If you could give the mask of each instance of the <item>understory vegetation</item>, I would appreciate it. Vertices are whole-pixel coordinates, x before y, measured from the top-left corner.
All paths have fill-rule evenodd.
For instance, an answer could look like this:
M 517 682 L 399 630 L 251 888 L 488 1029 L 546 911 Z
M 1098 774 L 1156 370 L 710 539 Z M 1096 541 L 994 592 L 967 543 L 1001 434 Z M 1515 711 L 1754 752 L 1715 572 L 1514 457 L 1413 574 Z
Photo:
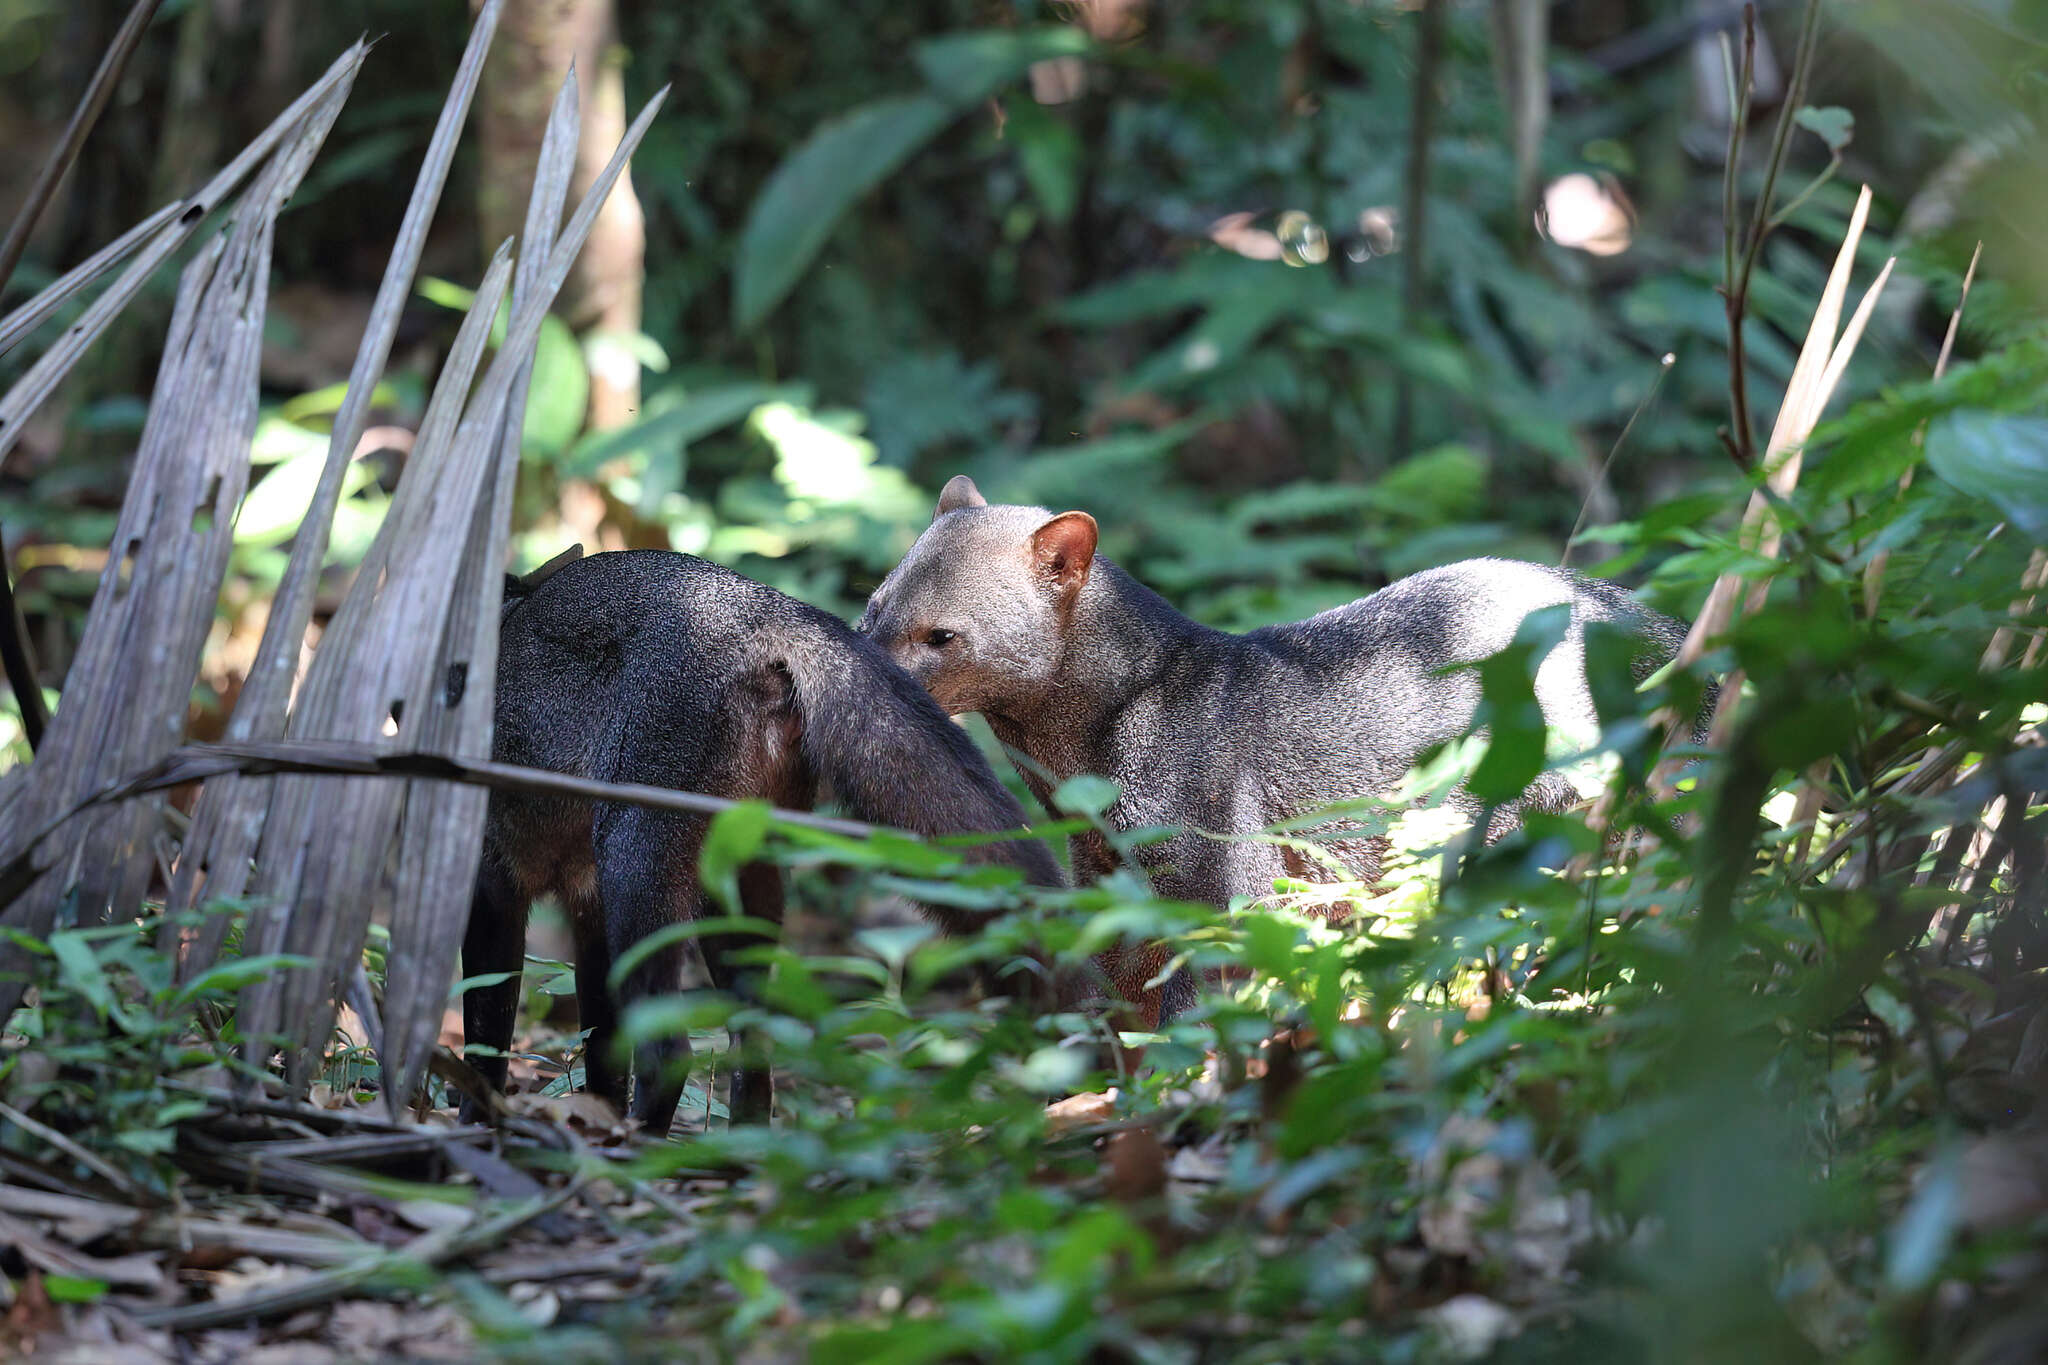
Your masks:
M 2041 309 L 2042 14 L 2030 3 L 1800 4 L 1710 24 L 1679 3 L 1560 6 L 1531 42 L 1520 0 L 1035 5 L 617 4 L 609 59 L 629 116 L 678 81 L 650 122 L 619 127 L 646 222 L 639 325 L 593 322 L 557 299 L 587 178 L 540 176 L 539 249 L 487 270 L 467 149 L 409 274 L 399 220 L 462 51 L 467 6 L 372 3 L 304 20 L 250 110 L 192 49 L 268 53 L 259 19 L 195 0 L 154 19 L 57 227 L 32 240 L 9 311 L 228 160 L 345 49 L 363 74 L 285 128 L 240 200 L 212 199 L 48 402 L 0 409 L 3 554 L 63 755 L 66 709 L 118 731 L 154 696 L 163 742 L 88 780 L 56 773 L 13 691 L 0 704 L 0 964 L 20 997 L 0 1033 L 0 1344 L 77 1358 L 983 1361 L 2030 1362 L 2048 1352 L 2048 332 Z M 499 581 L 576 543 L 700 553 L 849 618 L 930 517 L 935 488 L 964 471 L 997 500 L 1093 512 L 1108 556 L 1200 621 L 1234 630 L 1303 616 L 1420 569 L 1481 553 L 1573 564 L 1696 626 L 1678 661 L 1639 684 L 1618 635 L 1587 633 L 1598 736 L 1546 734 L 1533 679 L 1568 623 L 1544 610 L 1489 661 L 1473 729 L 1388 792 L 1267 831 L 1315 861 L 1333 816 L 1390 840 L 1378 884 L 1289 883 L 1228 910 L 1158 899 L 1134 865 L 1072 890 L 1029 888 L 944 841 L 797 821 L 750 801 L 711 816 L 701 867 L 726 916 L 670 932 L 750 934 L 767 984 L 756 1002 L 692 986 L 627 1015 L 627 1039 L 688 1036 L 695 1069 L 673 1132 L 641 1134 L 582 1089 L 583 1041 L 561 914 L 536 910 L 509 1096 L 495 1126 L 463 1125 L 458 943 L 468 884 L 431 857 L 480 822 L 489 730 L 418 728 L 357 676 L 403 664 L 439 686 Z M 1207 983 L 1194 1011 L 1147 1035 L 1090 1012 L 1036 1014 L 970 983 L 1156 939 Z M 231 450 L 248 490 L 218 528 L 180 510 L 176 530 L 219 550 L 199 588 L 145 583 L 124 491 L 175 467 L 173 431 Z M 293 830 L 336 870 L 300 904 L 266 900 L 277 849 L 223 840 L 205 801 L 306 792 Z M 191 611 L 190 674 L 151 694 L 108 626 L 152 592 Z M 202 256 L 246 249 L 272 287 L 243 375 L 195 343 L 248 304 Z M 1554 769 L 1586 798 L 1487 841 L 1440 802 L 1460 782 L 1491 810 Z M 1119 853 L 1172 831 L 1116 832 L 1109 780 L 1077 777 L 1033 826 L 1052 845 L 1091 829 Z M 773 1057 L 774 1123 L 729 1125 L 723 1086 L 742 1032 Z M 0 349 L 0 381 L 25 393 L 90 305 L 79 295 Z M 68 34 L 50 10 L 0 4 L 0 39 L 98 55 L 119 15 Z M 248 411 L 240 436 L 156 385 L 164 353 Z M 766 860 L 791 879 L 783 931 L 740 915 L 738 871 Z M 23 127 L 62 124 L 91 62 L 0 104 Z M 346 393 L 380 277 L 401 281 L 384 357 Z M 253 871 L 225 898 L 179 880 L 195 847 Z M 990 912 L 979 937 L 937 936 L 913 902 Z M 403 615 L 355 583 L 433 584 Z M 257 662 L 290 609 L 302 612 L 271 684 Z M 309 533 L 306 507 L 331 469 L 331 534 Z M 139 140 L 152 108 L 202 146 Z M 174 152 L 189 183 L 130 184 Z M 593 416 L 624 364 L 631 411 Z

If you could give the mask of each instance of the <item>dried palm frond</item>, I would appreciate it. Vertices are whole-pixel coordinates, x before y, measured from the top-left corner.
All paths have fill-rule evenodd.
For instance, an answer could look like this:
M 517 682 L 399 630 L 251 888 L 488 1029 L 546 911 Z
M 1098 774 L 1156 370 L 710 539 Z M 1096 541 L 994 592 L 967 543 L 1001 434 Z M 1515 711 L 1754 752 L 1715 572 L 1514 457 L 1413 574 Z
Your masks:
M 467 676 L 494 668 L 495 658 L 471 660 L 481 631 L 476 611 L 496 617 L 502 586 L 497 563 L 464 572 L 464 564 L 486 554 L 501 533 L 474 535 L 481 506 L 495 508 L 521 414 L 510 411 L 514 388 L 529 364 L 548 306 L 564 283 L 603 203 L 666 95 L 648 103 L 547 254 L 530 295 L 511 310 L 502 344 L 465 408 L 468 373 L 455 359 L 444 372 L 380 533 L 346 600 L 323 636 L 290 719 L 292 737 L 411 744 L 426 736 L 488 742 L 490 689 L 470 689 Z M 250 888 L 255 903 L 248 934 L 257 951 L 303 954 L 315 964 L 259 980 L 244 992 L 239 1023 L 258 1059 L 282 1042 L 293 1082 L 309 1084 L 333 1020 L 335 994 L 358 963 L 399 813 L 399 793 L 382 784 L 295 777 L 274 784 Z M 406 953 L 427 950 L 413 937 L 421 923 L 459 925 L 467 911 L 475 850 L 427 853 L 437 839 L 429 833 L 399 868 L 398 903 L 436 903 L 433 912 L 408 916 Z M 464 326 L 489 325 L 505 282 L 501 257 Z M 387 1027 L 396 1035 L 412 1035 L 418 1022 L 387 1013 Z M 465 584 L 478 601 L 457 612 L 450 586 Z M 439 1018 L 442 1000 L 414 996 L 410 1006 Z M 463 806 L 471 829 L 480 828 L 481 809 Z M 442 822 L 438 842 L 455 840 L 454 825 Z M 471 632 L 449 643 L 451 628 Z
M 417 1084 L 439 1033 L 440 1013 L 455 966 L 480 853 L 487 794 L 481 789 L 440 782 L 415 782 L 408 787 L 385 995 L 386 1028 L 381 1053 L 387 1081 L 385 1095 L 395 1117 Z M 444 680 L 440 693 L 422 717 L 417 739 L 427 750 L 465 758 L 490 757 L 504 559 L 531 367 L 530 358 L 516 370 L 504 419 L 494 437 L 498 451 L 471 525 L 439 658 L 431 676 Z M 524 226 L 524 244 L 512 293 L 513 310 L 528 309 L 544 286 L 543 274 L 563 213 L 578 148 L 578 83 L 572 68 L 550 113 Z
M 137 258 L 0 403 L 0 446 L 151 273 L 252 172 L 228 232 L 187 269 L 118 536 L 48 747 L 9 789 L 0 857 L 0 922 L 42 937 L 71 897 L 90 914 L 134 913 L 148 884 L 163 783 L 135 778 L 170 771 L 209 778 L 172 880 L 165 943 L 180 948 L 187 977 L 216 956 L 228 921 L 215 913 L 184 943 L 187 910 L 233 897 L 250 904 L 249 947 L 304 955 L 312 965 L 261 979 L 244 992 L 238 1025 L 259 1063 L 282 1047 L 293 1079 L 306 1082 L 331 1029 L 338 995 L 359 978 L 366 930 L 379 903 L 392 907 L 387 1090 L 397 1109 L 421 1074 L 436 1034 L 479 854 L 487 778 L 502 572 L 528 384 L 539 329 L 606 199 L 667 93 L 649 102 L 566 225 L 562 217 L 577 144 L 575 73 L 569 72 L 549 124 L 515 269 L 511 242 L 497 252 L 461 327 L 380 530 L 294 696 L 295 671 L 344 475 L 363 428 L 503 3 L 484 3 L 424 161 L 335 423 L 327 459 L 226 738 L 243 759 L 199 771 L 170 760 L 224 574 L 234 511 L 246 486 L 271 225 L 338 111 L 364 50 L 359 46 L 199 195 L 163 211 L 0 324 L 0 337 L 18 337 L 128 254 Z M 340 746 L 349 760 L 264 762 L 247 755 Z M 20 997 L 20 974 L 0 988 L 0 1016 Z M 485 360 L 509 288 L 497 352 Z
M 388 358 L 402 311 L 411 293 L 425 243 L 495 32 L 503 0 L 491 0 L 479 13 L 426 152 L 354 361 L 319 480 L 295 540 L 293 553 L 272 602 L 258 650 L 225 732 L 230 742 L 282 737 L 299 657 L 346 472 L 368 422 L 371 397 Z M 217 902 L 238 899 L 245 889 L 269 796 L 268 784 L 250 785 L 228 776 L 203 790 L 176 874 L 166 918 L 166 935 L 176 933 L 186 911 L 195 906 L 202 878 L 207 896 Z M 186 948 L 180 969 L 186 980 L 212 964 L 229 926 L 225 915 L 213 915 Z
M 29 370 L 0 403 L 0 453 L 10 445 L 22 423 L 147 277 L 237 185 L 254 174 L 224 234 L 214 239 L 184 270 L 155 391 L 129 487 L 61 706 L 33 763 L 8 806 L 5 849 L 114 777 L 168 754 L 181 737 L 192 687 L 232 546 L 232 521 L 246 486 L 258 393 L 258 361 L 275 219 L 330 130 L 364 56 L 359 43 L 150 241 L 139 259 Z M 0 916 L 0 923 L 42 938 L 67 902 L 87 921 L 138 903 L 154 865 L 154 812 L 148 802 L 80 820 L 63 859 Z M 25 985 L 24 952 L 12 942 L 0 946 L 0 1017 L 14 1008 Z

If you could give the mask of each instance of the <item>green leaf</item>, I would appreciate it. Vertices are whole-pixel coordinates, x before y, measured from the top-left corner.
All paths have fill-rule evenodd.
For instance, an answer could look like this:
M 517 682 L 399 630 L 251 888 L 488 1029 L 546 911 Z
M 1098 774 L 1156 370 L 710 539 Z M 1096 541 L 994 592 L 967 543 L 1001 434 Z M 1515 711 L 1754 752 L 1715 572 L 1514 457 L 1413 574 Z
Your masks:
M 1107 779 L 1087 774 L 1082 774 L 1066 780 L 1053 793 L 1053 802 L 1058 809 L 1071 814 L 1097 816 L 1108 810 L 1119 799 L 1121 792 L 1117 784 Z
M 173 1150 L 176 1144 L 176 1133 L 168 1127 L 152 1128 L 133 1128 L 113 1134 L 111 1139 L 113 1143 L 127 1150 L 146 1155 L 159 1155 Z
M 297 530 L 308 508 L 325 463 L 324 442 L 319 448 L 300 453 L 275 466 L 246 493 L 234 524 L 236 543 L 247 548 L 281 544 Z M 374 469 L 361 462 L 352 462 L 343 474 L 342 492 L 344 499 L 360 491 L 374 479 Z
M 610 988 L 616 992 L 636 968 L 659 952 L 677 944 L 710 935 L 748 934 L 773 942 L 781 931 L 776 924 L 765 920 L 734 915 L 708 919 L 699 919 L 670 924 L 644 936 L 614 960 L 609 970 L 607 980 Z M 573 974 L 568 981 L 573 989 Z M 568 989 L 554 993 L 568 994 Z
M 305 393 L 286 401 L 278 411 L 287 422 L 300 422 L 309 417 L 332 415 L 338 413 L 346 397 L 348 385 L 344 380 Z M 398 403 L 398 395 L 392 384 L 381 382 L 374 386 L 371 400 L 374 405 L 389 406 Z
M 93 1303 L 103 1297 L 109 1287 L 106 1281 L 96 1279 L 63 1275 L 47 1275 L 42 1282 L 44 1290 L 51 1301 L 62 1303 Z
M 553 459 L 568 449 L 583 429 L 588 404 L 590 381 L 585 355 L 566 323 L 551 314 L 543 319 L 536 348 L 531 386 L 522 428 L 522 454 L 529 459 Z
M 642 410 L 647 414 L 635 423 L 606 432 L 593 433 L 580 442 L 564 464 L 562 473 L 588 478 L 609 462 L 641 452 L 679 451 L 688 444 L 743 419 L 760 406 L 774 401 L 808 402 L 810 393 L 802 386 L 735 383 L 688 393 L 679 388 L 668 388 L 649 396 Z
M 750 800 L 722 811 L 712 820 L 706 832 L 700 856 L 700 871 L 703 886 L 735 916 L 742 914 L 737 884 L 738 870 L 761 850 L 769 827 L 771 806 L 764 800 Z
M 876 927 L 859 931 L 855 936 L 858 942 L 895 970 L 900 970 L 917 947 L 933 937 L 935 931 L 931 925 L 921 922 L 904 925 Z
M 522 976 L 523 972 L 501 971 L 466 977 L 456 982 L 450 991 L 449 998 L 451 1002 L 459 1001 L 462 996 L 472 990 L 482 989 L 501 984 Z
M 2048 542 L 2048 419 L 1965 409 L 1941 416 L 1930 428 L 1924 445 L 1928 464 L 1940 478 L 1961 491 L 1995 504 L 2011 523 L 2036 542 Z
M 567 450 L 582 430 L 588 405 L 590 378 L 584 351 L 565 322 L 551 314 L 543 318 L 537 341 L 528 403 L 522 427 L 522 454 L 531 459 L 550 459 Z M 417 287 L 417 292 L 429 301 L 455 311 L 467 311 L 475 301 L 475 291 L 450 281 L 426 276 Z M 489 338 L 494 347 L 501 344 L 509 325 L 510 299 L 500 304 Z
M 740 238 L 735 275 L 735 313 L 739 329 L 752 329 L 780 302 L 808 266 L 852 203 L 900 166 L 956 116 L 956 108 L 935 95 L 919 94 L 874 101 L 823 124 L 773 172 L 752 207 Z
M 1004 138 L 1015 147 L 1019 168 L 1049 221 L 1060 226 L 1070 220 L 1078 205 L 1082 150 L 1081 140 L 1068 121 L 1036 104 L 1019 102 L 1010 112 Z
M 260 979 L 288 969 L 312 967 L 316 960 L 301 955 L 275 954 L 233 959 L 216 964 L 174 991 L 170 997 L 173 1004 L 211 994 L 226 994 L 238 991 Z
M 1848 109 L 1836 106 L 1822 107 L 1802 107 L 1795 115 L 1796 124 L 1819 136 L 1829 147 L 1832 152 L 1839 154 L 1852 140 L 1855 122 L 1853 113 Z
M 1468 780 L 1468 789 L 1481 800 L 1491 804 L 1514 801 L 1543 770 L 1547 729 L 1533 686 L 1537 670 L 1570 626 L 1571 610 L 1565 603 L 1530 611 L 1519 627 L 1513 644 L 1478 664 L 1483 698 L 1474 726 L 1483 723 L 1488 731 L 1488 748 Z
M 1037 1095 L 1059 1095 L 1071 1093 L 1075 1085 L 1088 1069 L 1088 1060 L 1079 1050 L 1048 1046 L 1036 1049 L 1020 1064 L 1014 1064 L 1006 1068 L 1011 1080 L 1022 1089 Z
M 1016 31 L 990 30 L 949 35 L 920 42 L 915 53 L 915 63 L 933 92 L 963 107 L 983 101 L 1038 61 L 1086 54 L 1092 45 L 1084 32 L 1076 27 L 1060 26 Z
M 102 1016 L 114 1009 L 116 1004 L 113 989 L 88 938 L 81 931 L 61 930 L 51 934 L 47 942 L 58 964 L 61 981 L 86 999 Z

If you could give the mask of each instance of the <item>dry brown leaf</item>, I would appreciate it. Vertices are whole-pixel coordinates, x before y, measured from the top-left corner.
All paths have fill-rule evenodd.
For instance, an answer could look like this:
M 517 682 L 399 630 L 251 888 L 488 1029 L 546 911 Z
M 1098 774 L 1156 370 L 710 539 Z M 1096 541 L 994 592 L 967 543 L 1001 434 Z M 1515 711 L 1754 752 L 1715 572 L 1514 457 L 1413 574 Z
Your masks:
M 1048 1136 L 1056 1138 L 1088 1125 L 1110 1121 L 1115 1118 L 1118 1092 L 1112 1089 L 1104 1092 L 1087 1092 L 1070 1096 L 1047 1106 L 1045 1110 Z
M 40 1340 L 58 1333 L 62 1327 L 61 1315 L 48 1297 L 41 1271 L 31 1267 L 4 1316 L 0 1318 L 0 1344 L 11 1344 L 24 1358 L 34 1352 Z
M 624 1141 L 631 1131 L 625 1120 L 608 1101 L 588 1090 L 577 1090 L 561 1096 L 530 1094 L 507 1096 L 507 1103 L 512 1112 L 542 1119 L 570 1128 L 589 1140 Z

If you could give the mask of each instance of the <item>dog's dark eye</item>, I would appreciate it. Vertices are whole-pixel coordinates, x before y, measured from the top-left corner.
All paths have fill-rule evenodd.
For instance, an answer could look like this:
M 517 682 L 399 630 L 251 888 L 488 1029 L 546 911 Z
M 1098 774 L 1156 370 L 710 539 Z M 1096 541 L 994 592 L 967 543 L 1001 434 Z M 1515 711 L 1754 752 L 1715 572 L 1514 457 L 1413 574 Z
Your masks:
M 936 648 L 943 647 L 955 638 L 956 633 L 950 630 L 935 628 L 928 632 L 925 638 L 925 643 L 931 647 Z

